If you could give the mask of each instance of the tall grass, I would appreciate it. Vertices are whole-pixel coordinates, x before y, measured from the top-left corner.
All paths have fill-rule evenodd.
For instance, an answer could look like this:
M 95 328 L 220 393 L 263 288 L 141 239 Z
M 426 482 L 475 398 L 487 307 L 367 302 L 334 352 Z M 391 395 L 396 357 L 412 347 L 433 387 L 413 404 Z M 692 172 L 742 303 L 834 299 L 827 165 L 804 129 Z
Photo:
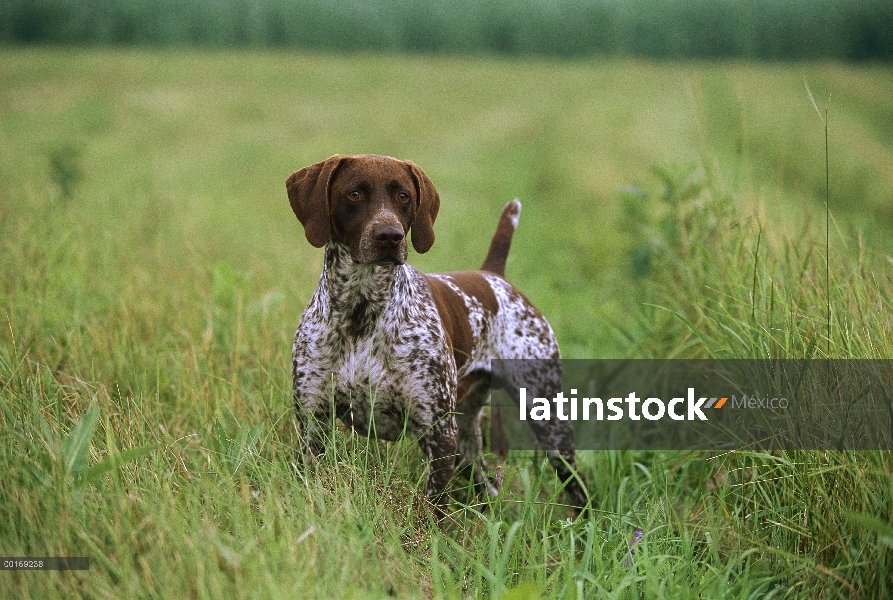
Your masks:
M 869 250 L 860 240 L 838 230 L 830 242 L 835 251 L 829 255 L 825 227 L 816 226 L 806 215 L 797 229 L 773 218 L 763 199 L 729 187 L 720 179 L 705 179 L 703 170 L 656 170 L 664 189 L 657 198 L 627 192 L 624 200 L 628 217 L 634 218 L 639 244 L 632 249 L 646 302 L 637 333 L 638 350 L 646 356 L 733 358 L 890 358 L 893 280 L 888 269 L 889 256 Z M 707 460 L 716 466 L 704 508 L 715 502 L 713 517 L 735 525 L 723 533 L 727 545 L 763 549 L 748 556 L 754 561 L 791 568 L 788 581 L 799 580 L 805 594 L 886 597 L 893 587 L 890 571 L 893 473 L 888 452 L 736 452 Z M 801 569 L 812 571 L 818 579 L 829 578 L 829 588 L 818 584 L 811 593 Z M 833 306 L 834 328 L 826 327 L 826 305 Z M 874 556 L 862 562 L 869 547 Z
M 589 56 L 595 54 L 616 54 L 683 59 L 743 58 L 768 60 L 833 59 L 861 60 L 893 58 L 893 8 L 886 1 L 837 2 L 830 0 L 765 1 L 688 0 L 684 1 L 558 0 L 490 0 L 484 3 L 465 0 L 429 0 L 421 2 L 285 0 L 150 0 L 130 1 L 8 0 L 0 16 L 0 42 L 26 43 L 179 45 L 278 47 L 345 51 L 368 50 L 465 53 L 493 53 L 511 55 Z
M 0 451 L 8 484 L 0 488 L 0 548 L 8 555 L 86 555 L 92 559 L 90 571 L 64 574 L 7 573 L 18 598 L 74 593 L 97 598 L 128 596 L 255 596 L 544 597 L 711 596 L 884 597 L 890 587 L 893 466 L 886 452 L 739 452 L 723 455 L 639 452 L 581 453 L 581 468 L 590 480 L 599 505 L 592 518 L 571 522 L 546 461 L 536 454 L 510 456 L 503 464 L 503 495 L 489 506 L 454 504 L 452 516 L 438 529 L 420 492 L 421 463 L 410 440 L 391 445 L 337 432 L 327 460 L 305 471 L 292 469 L 293 429 L 285 370 L 244 357 L 261 353 L 262 336 L 243 332 L 262 329 L 261 315 L 246 313 L 238 299 L 231 305 L 220 304 L 214 332 L 186 343 L 180 356 L 169 359 L 183 380 L 177 396 L 165 392 L 170 375 L 155 371 L 133 374 L 132 393 L 94 380 L 89 370 L 43 362 L 50 354 L 18 335 L 11 320 L 0 353 L 3 440 Z M 640 327 L 636 356 L 818 356 L 822 347 L 824 289 L 820 231 L 804 229 L 794 242 L 735 207 L 739 192 L 706 183 L 697 172 L 664 177 L 665 194 L 637 202 L 654 202 L 655 230 L 651 270 L 639 278 L 643 296 L 655 299 L 630 312 L 628 328 Z M 831 349 L 839 356 L 889 356 L 891 278 L 877 258 L 838 239 L 832 297 L 840 323 Z M 107 329 L 94 329 L 95 342 L 125 356 L 148 342 L 120 335 L 129 321 L 112 315 Z M 51 248 L 32 256 L 34 268 L 67 269 L 82 260 L 76 255 L 55 256 Z M 130 331 L 149 326 L 151 317 L 131 315 Z M 51 229 L 63 233 L 68 217 L 59 216 Z M 82 479 L 71 465 L 95 473 Z
M 484 507 L 458 484 L 449 519 L 437 527 L 420 491 L 424 465 L 411 439 L 388 445 L 336 430 L 327 459 L 307 469 L 292 468 L 297 437 L 289 397 L 289 338 L 321 269 L 320 256 L 304 244 L 287 206 L 282 183 L 289 171 L 333 150 L 386 152 L 415 159 L 434 177 L 444 199 L 433 252 L 410 260 L 426 269 L 474 267 L 481 259 L 505 195 L 520 194 L 526 209 L 507 270 L 551 317 L 567 356 L 690 357 L 823 357 L 891 357 L 892 286 L 887 247 L 889 231 L 880 224 L 864 237 L 849 224 L 878 210 L 871 195 L 831 213 L 830 289 L 826 284 L 823 208 L 806 163 L 821 144 L 807 100 L 803 127 L 783 90 L 789 79 L 803 101 L 799 70 L 743 67 L 726 75 L 746 83 L 770 80 L 776 95 L 760 111 L 768 123 L 748 119 L 740 155 L 731 133 L 667 128 L 690 110 L 671 94 L 692 76 L 637 63 L 590 64 L 369 60 L 281 55 L 58 53 L 42 51 L 4 56 L 0 136 L 0 449 L 0 554 L 89 556 L 91 569 L 68 573 L 2 572 L 3 587 L 17 597 L 438 597 L 550 598 L 717 597 L 884 598 L 892 587 L 893 466 L 888 452 L 793 452 L 759 453 L 582 452 L 579 463 L 598 502 L 590 518 L 571 521 L 558 483 L 541 453 L 490 458 L 503 472 L 502 496 Z M 823 73 L 817 86 L 862 81 L 861 92 L 836 93 L 847 132 L 829 131 L 842 172 L 864 153 L 883 164 L 882 112 L 888 79 L 876 71 L 836 68 Z M 754 114 L 727 101 L 729 85 L 710 67 L 697 68 L 707 126 Z M 68 143 L 80 148 L 68 193 L 57 175 L 53 152 Z M 409 72 L 424 79 L 406 78 L 411 103 L 393 100 L 393 76 Z M 692 161 L 688 168 L 656 159 L 655 147 Z M 765 142 L 794 137 L 805 158 Z M 606 173 L 642 184 L 618 194 Z M 794 164 L 782 175 L 753 166 L 760 161 Z M 828 337 L 824 309 L 828 289 L 835 321 Z M 781 128 L 769 105 L 784 106 L 789 125 Z M 437 70 L 441 82 L 425 79 L 420 65 Z M 784 188 L 791 181 L 803 186 L 799 197 Z M 623 172 L 603 154 L 633 166 Z M 405 139 L 408 122 L 419 138 Z

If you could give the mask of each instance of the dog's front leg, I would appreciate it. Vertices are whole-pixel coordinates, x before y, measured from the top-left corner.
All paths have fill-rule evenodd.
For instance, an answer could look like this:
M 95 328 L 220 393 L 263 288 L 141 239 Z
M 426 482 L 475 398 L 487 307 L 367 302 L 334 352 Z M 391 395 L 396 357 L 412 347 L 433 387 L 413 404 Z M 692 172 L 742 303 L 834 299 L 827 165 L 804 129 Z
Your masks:
M 448 490 L 456 467 L 456 434 L 448 435 L 444 433 L 432 434 L 419 439 L 419 445 L 425 454 L 425 459 L 428 464 L 427 476 L 425 480 L 425 494 L 437 509 L 438 516 L 444 516 L 450 501 Z
M 435 504 L 438 517 L 442 517 L 445 513 L 449 502 L 448 488 L 455 472 L 456 452 L 457 445 L 455 419 L 451 412 L 443 415 L 419 441 L 420 448 L 424 454 L 427 465 L 425 493 L 429 500 Z
M 294 398 L 294 405 L 301 437 L 295 450 L 296 465 L 302 466 L 309 461 L 314 461 L 325 453 L 326 446 L 331 444 L 331 439 L 325 439 L 331 436 L 333 421 L 333 410 L 327 410 L 325 405 L 320 406 L 314 403 L 308 402 L 308 398 L 295 393 Z

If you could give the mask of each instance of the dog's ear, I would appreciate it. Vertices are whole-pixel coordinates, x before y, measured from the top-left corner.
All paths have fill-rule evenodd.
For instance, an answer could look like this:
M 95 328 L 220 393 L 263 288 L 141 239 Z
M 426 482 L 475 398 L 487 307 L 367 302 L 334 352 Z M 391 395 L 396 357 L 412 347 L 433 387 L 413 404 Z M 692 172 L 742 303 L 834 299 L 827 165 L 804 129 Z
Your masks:
M 313 246 L 318 248 L 323 246 L 329 241 L 330 235 L 329 192 L 332 176 L 340 164 L 343 157 L 339 155 L 335 155 L 325 160 L 303 168 L 291 175 L 286 181 L 286 186 L 290 204 L 296 216 L 303 226 L 306 238 Z
M 425 253 L 432 247 L 435 237 L 433 225 L 439 210 L 440 201 L 438 192 L 428 176 L 416 165 L 410 161 L 406 161 L 415 182 L 418 198 L 417 213 L 411 228 L 411 237 L 413 248 L 419 253 Z

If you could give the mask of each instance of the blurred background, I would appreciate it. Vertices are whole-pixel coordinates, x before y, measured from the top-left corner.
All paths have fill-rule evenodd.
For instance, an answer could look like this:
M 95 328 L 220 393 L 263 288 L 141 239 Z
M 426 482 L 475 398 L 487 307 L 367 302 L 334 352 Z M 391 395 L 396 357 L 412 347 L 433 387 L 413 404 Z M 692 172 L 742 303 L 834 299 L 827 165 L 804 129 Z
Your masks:
M 379 51 L 580 57 L 611 54 L 654 58 L 701 59 L 735 58 L 768 60 L 837 59 L 856 61 L 893 58 L 893 4 L 886 0 L 742 0 L 430 0 L 424 1 L 336 0 L 6 0 L 0 14 L 0 41 L 24 43 L 183 45 L 290 48 L 308 50 L 375 50 Z

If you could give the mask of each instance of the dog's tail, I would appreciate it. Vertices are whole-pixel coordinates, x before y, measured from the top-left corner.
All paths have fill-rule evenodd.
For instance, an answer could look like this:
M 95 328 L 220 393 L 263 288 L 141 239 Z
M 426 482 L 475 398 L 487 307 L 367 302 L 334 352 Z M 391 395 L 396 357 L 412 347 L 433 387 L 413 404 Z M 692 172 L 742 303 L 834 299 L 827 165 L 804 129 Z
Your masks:
M 518 223 L 521 210 L 521 204 L 517 198 L 506 204 L 490 246 L 487 256 L 480 269 L 504 276 L 506 263 L 513 235 Z

